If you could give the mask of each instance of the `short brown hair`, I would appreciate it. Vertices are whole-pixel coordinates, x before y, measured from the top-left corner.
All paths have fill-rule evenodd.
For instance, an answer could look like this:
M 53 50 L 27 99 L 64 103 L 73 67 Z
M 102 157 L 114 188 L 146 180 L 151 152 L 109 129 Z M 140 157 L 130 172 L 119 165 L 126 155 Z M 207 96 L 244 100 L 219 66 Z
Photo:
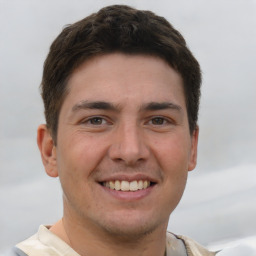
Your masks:
M 58 117 L 63 102 L 68 92 L 67 84 L 69 78 L 74 70 L 85 61 L 95 56 L 116 52 L 120 52 L 126 54 L 141 54 L 157 56 L 164 60 L 182 76 L 190 130 L 191 134 L 196 129 L 200 95 L 201 73 L 199 64 L 188 48 L 184 39 L 180 33 L 164 18 L 156 15 L 150 11 L 142 11 L 123 5 L 114 5 L 103 8 L 97 12 L 71 25 L 66 26 L 60 34 L 51 45 L 49 53 L 45 61 L 41 87 L 45 110 L 46 123 L 52 134 L 55 144 L 57 141 Z

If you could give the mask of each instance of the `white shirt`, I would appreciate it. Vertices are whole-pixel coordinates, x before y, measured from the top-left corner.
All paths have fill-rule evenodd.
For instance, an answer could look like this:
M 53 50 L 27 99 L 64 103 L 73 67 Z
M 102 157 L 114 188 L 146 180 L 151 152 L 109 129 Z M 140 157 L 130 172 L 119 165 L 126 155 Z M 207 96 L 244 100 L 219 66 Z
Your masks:
M 41 225 L 37 233 L 31 237 L 24 241 L 16 245 L 16 247 L 26 254 L 30 256 L 81 256 L 70 247 L 70 246 L 57 236 L 50 231 L 48 227 Z M 181 236 L 176 236 L 168 232 L 167 231 L 166 242 L 166 256 L 211 256 L 216 254 L 209 252 L 205 249 L 192 240 L 188 238 Z

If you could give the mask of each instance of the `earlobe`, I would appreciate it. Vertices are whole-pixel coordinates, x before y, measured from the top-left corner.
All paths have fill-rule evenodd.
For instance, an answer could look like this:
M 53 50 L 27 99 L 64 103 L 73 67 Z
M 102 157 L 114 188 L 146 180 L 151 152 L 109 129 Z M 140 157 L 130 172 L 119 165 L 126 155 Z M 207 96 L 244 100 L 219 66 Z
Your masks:
M 199 127 L 197 126 L 195 130 L 194 130 L 192 135 L 191 136 L 191 146 L 190 159 L 188 169 L 188 171 L 192 171 L 196 166 L 197 162 L 197 151 L 198 141 L 199 131 Z
M 50 176 L 53 177 L 57 177 L 58 175 L 57 165 L 56 156 L 56 147 L 54 144 L 54 142 L 50 132 L 46 125 L 43 124 L 38 127 L 37 134 L 37 142 L 41 155 L 42 161 L 44 165 L 46 173 Z

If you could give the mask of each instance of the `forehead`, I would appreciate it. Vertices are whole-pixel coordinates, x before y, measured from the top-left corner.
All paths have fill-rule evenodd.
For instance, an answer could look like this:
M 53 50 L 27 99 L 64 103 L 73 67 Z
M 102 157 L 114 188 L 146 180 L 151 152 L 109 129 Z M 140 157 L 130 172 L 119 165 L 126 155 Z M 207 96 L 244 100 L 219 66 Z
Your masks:
M 118 102 L 123 103 L 134 100 L 134 104 L 148 103 L 144 101 L 159 101 L 178 100 L 184 102 L 183 82 L 181 76 L 163 60 L 158 57 L 143 55 L 130 55 L 118 53 L 109 54 L 95 57 L 85 62 L 76 69 L 72 74 L 68 82 L 68 94 L 63 103 L 70 100 L 76 102 L 86 100 L 100 100 Z

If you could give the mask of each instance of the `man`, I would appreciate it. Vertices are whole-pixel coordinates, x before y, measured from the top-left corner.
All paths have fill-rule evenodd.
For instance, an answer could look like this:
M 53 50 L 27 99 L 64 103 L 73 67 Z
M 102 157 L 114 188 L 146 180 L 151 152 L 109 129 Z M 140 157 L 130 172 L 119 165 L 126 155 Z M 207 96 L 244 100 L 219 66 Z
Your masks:
M 80 255 L 84 256 L 105 255 L 139 255 L 148 256 L 215 255 L 186 237 L 166 233 L 169 216 L 180 201 L 185 187 L 188 171 L 193 170 L 196 164 L 198 135 L 197 119 L 200 93 L 201 75 L 199 64 L 187 47 L 184 38 L 165 19 L 147 11 L 141 11 L 125 6 L 116 5 L 107 7 L 64 29 L 52 44 L 45 63 L 41 88 L 45 109 L 46 125 L 40 125 L 38 129 L 38 144 L 46 173 L 52 177 L 59 177 L 63 191 L 64 217 L 52 226 L 40 226 L 38 233 L 27 240 L 18 244 L 15 249 L 17 255 Z

